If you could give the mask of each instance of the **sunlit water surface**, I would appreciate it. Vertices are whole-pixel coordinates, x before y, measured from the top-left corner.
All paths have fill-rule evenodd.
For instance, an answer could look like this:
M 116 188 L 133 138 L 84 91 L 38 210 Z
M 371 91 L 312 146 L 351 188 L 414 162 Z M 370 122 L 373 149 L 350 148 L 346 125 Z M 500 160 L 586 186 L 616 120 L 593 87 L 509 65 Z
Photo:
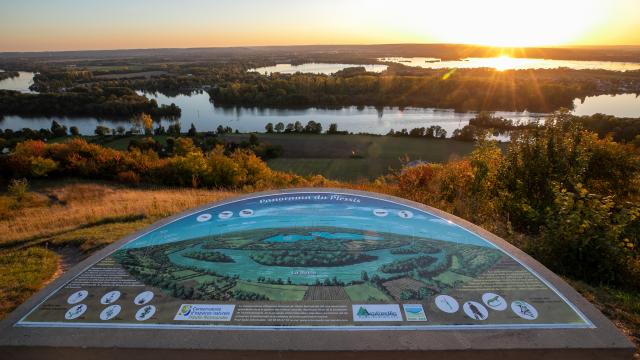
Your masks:
M 373 107 L 347 107 L 339 109 L 322 109 L 318 108 L 300 109 L 246 108 L 239 107 L 229 108 L 214 106 L 206 92 L 197 92 L 190 95 L 180 95 L 172 97 L 156 93 L 141 93 L 163 105 L 174 103 L 183 110 L 179 121 L 184 131 L 193 123 L 199 131 L 214 131 L 219 125 L 229 126 L 242 132 L 263 132 L 266 124 L 270 122 L 274 124 L 281 122 L 285 124 L 299 121 L 304 124 L 311 120 L 321 123 L 325 130 L 332 123 L 338 123 L 338 129 L 358 133 L 386 134 L 392 129 L 397 130 L 437 125 L 445 129 L 450 137 L 454 130 L 465 126 L 476 113 L 472 112 L 462 113 L 447 109 L 419 108 L 410 108 L 400 109 L 396 107 L 380 109 Z M 0 129 L 49 128 L 53 119 L 68 127 L 76 126 L 82 134 L 92 134 L 98 124 L 112 128 L 119 126 L 130 127 L 128 119 L 116 120 L 111 119 L 107 120 L 90 117 L 67 118 L 63 117 L 36 117 L 6 116 L 0 122 Z M 574 102 L 575 113 L 579 115 L 588 115 L 599 112 L 616 116 L 633 117 L 640 117 L 640 98 L 632 94 L 614 96 L 604 95 L 586 98 L 583 103 L 579 98 Z M 32 82 L 33 73 L 22 72 L 19 77 L 0 81 L 0 89 L 9 89 L 29 92 L 28 87 Z M 511 119 L 518 122 L 538 121 L 544 114 L 538 114 L 526 112 L 496 112 L 495 115 Z M 166 126 L 173 121 L 162 120 L 162 124 Z M 500 138 L 506 140 L 506 136 Z
M 435 58 L 413 57 L 409 58 L 399 57 L 379 58 L 378 61 L 399 63 L 407 66 L 438 69 L 447 68 L 493 68 L 499 70 L 545 69 L 568 68 L 577 70 L 594 69 L 598 69 L 618 71 L 640 70 L 640 63 L 630 62 L 594 61 L 568 60 L 560 60 L 529 58 L 513 58 L 505 56 L 500 57 L 480 58 L 466 58 L 461 60 L 445 61 Z

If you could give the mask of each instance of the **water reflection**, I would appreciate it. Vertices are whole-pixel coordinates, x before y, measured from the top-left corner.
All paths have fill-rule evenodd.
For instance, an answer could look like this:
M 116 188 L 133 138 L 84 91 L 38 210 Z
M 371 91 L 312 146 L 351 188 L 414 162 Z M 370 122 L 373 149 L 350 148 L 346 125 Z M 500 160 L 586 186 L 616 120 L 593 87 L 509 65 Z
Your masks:
M 18 72 L 20 76 L 6 79 L 0 81 L 0 89 L 7 90 L 13 90 L 25 93 L 34 93 L 29 88 L 33 83 L 34 73 L 30 72 Z
M 438 125 L 445 129 L 450 137 L 455 129 L 464 127 L 476 113 L 458 113 L 452 110 L 427 108 L 415 108 L 373 107 L 355 106 L 338 109 L 289 109 L 225 107 L 215 107 L 207 92 L 197 92 L 190 95 L 180 95 L 173 97 L 161 94 L 141 93 L 163 105 L 174 103 L 183 110 L 179 121 L 183 130 L 187 130 L 192 122 L 199 131 L 214 131 L 219 125 L 229 126 L 242 132 L 263 132 L 267 123 L 293 123 L 299 120 L 303 125 L 312 120 L 321 123 L 324 129 L 328 129 L 331 123 L 338 123 L 338 129 L 356 133 L 361 132 L 379 134 L 386 134 L 391 129 L 398 131 L 404 128 L 408 129 Z M 82 134 L 92 134 L 98 124 L 112 128 L 119 126 L 130 127 L 127 120 L 106 120 L 90 117 L 67 118 L 63 117 L 44 117 L 26 118 L 18 116 L 5 116 L 0 122 L 0 129 L 10 128 L 16 130 L 23 128 L 37 129 L 50 127 L 53 119 L 68 127 L 76 126 Z M 614 96 L 602 95 L 574 101 L 577 115 L 589 115 L 598 112 L 617 116 L 640 117 L 640 98 L 632 94 Z M 17 82 L 0 81 L 0 89 L 27 90 L 34 74 L 22 72 Z M 526 112 L 496 112 L 495 116 L 500 116 L 524 123 L 537 120 L 544 115 Z M 162 124 L 167 127 L 173 121 L 163 120 Z
M 617 95 L 603 95 L 588 97 L 584 99 L 574 99 L 574 113 L 577 115 L 591 115 L 595 113 L 601 113 L 618 117 L 640 117 L 640 97 L 635 94 L 621 94 Z
M 435 58 L 414 57 L 410 58 L 398 57 L 379 58 L 378 61 L 391 62 L 400 63 L 407 66 L 438 69 L 447 68 L 493 68 L 498 70 L 523 69 L 545 69 L 568 68 L 579 70 L 592 69 L 600 69 L 617 71 L 640 70 L 640 63 L 603 61 L 558 60 L 547 59 L 525 58 L 513 58 L 506 56 L 499 57 L 483 58 L 466 58 L 461 60 L 447 61 L 441 61 Z
M 285 64 L 278 64 L 274 66 L 255 68 L 248 71 L 255 71 L 264 74 L 278 73 L 287 74 L 292 74 L 298 72 L 305 73 L 324 74 L 328 75 L 350 67 L 364 67 L 367 72 L 381 72 L 387 69 L 387 65 L 373 64 L 345 64 L 323 63 L 307 63 L 299 65 Z

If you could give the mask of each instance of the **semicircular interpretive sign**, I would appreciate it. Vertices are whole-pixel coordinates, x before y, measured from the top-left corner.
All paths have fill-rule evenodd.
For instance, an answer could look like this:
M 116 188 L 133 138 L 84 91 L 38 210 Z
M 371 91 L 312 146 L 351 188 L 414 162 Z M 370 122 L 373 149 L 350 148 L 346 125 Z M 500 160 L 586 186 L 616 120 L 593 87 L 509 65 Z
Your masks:
M 15 325 L 22 327 L 48 327 L 250 329 L 412 330 L 482 328 L 506 329 L 549 328 L 592 328 L 592 322 L 550 283 L 505 248 L 442 216 L 409 202 L 368 193 L 331 190 L 304 191 L 263 194 L 209 206 L 169 221 L 123 243 L 50 294 Z

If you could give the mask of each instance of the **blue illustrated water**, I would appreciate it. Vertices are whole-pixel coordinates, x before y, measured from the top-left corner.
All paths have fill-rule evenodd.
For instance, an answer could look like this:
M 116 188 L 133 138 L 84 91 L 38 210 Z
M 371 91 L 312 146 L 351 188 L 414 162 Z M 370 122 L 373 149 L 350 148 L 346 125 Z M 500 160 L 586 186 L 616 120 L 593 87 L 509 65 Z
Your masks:
M 316 240 L 345 241 L 357 240 L 370 241 L 386 240 L 378 233 L 391 234 L 398 234 L 403 238 L 430 239 L 495 249 L 493 244 L 457 225 L 427 212 L 388 200 L 350 194 L 346 195 L 334 193 L 296 193 L 252 198 L 221 205 L 188 215 L 144 235 L 125 245 L 122 249 L 132 249 L 180 242 L 195 239 L 218 236 L 224 238 L 225 234 L 267 229 L 277 233 L 262 239 L 263 243 L 270 244 L 304 242 Z M 418 257 L 416 253 L 395 253 L 390 249 L 378 249 L 361 252 L 365 255 L 372 256 L 375 260 L 339 266 L 299 267 L 266 265 L 255 262 L 251 255 L 264 250 L 235 249 L 222 248 L 212 249 L 200 244 L 170 252 L 167 256 L 172 263 L 182 268 L 198 268 L 229 276 L 237 276 L 244 280 L 256 281 L 260 278 L 287 279 L 294 284 L 311 284 L 315 281 L 334 277 L 344 282 L 359 280 L 363 272 L 373 275 L 388 276 L 380 271 L 381 267 L 394 261 Z M 231 258 L 230 262 L 215 262 L 183 255 L 189 253 L 206 253 L 214 250 Z M 428 254 L 435 260 L 428 268 L 436 269 L 447 261 L 445 251 Z M 300 233 L 299 228 L 335 228 L 341 231 L 312 231 Z
M 282 233 L 264 240 L 268 242 L 291 242 L 301 240 L 311 240 L 316 237 L 348 239 L 382 240 L 374 234 L 380 232 L 391 233 L 486 247 L 495 248 L 493 244 L 474 233 L 456 224 L 421 210 L 383 199 L 349 194 L 345 195 L 333 193 L 297 193 L 293 194 L 275 195 L 247 199 L 220 205 L 188 215 L 142 236 L 125 245 L 123 249 L 158 245 L 201 237 L 257 229 L 283 229 L 297 227 L 331 227 L 356 230 L 365 232 L 364 236 L 351 233 L 311 233 L 307 236 Z M 252 209 L 253 215 L 245 217 L 239 216 L 239 212 L 245 209 Z M 211 214 L 209 221 L 200 222 L 196 219 L 203 214 Z M 218 216 L 224 212 L 231 212 L 231 217 Z M 383 210 L 380 216 L 375 214 L 373 210 Z M 373 233 L 367 236 L 368 231 Z
M 262 241 L 270 243 L 286 242 L 307 241 L 316 239 L 321 238 L 325 239 L 346 240 L 382 240 L 383 238 L 375 236 L 360 234 L 338 232 L 334 233 L 326 232 L 310 232 L 310 235 L 291 234 L 289 235 L 279 234 L 268 238 Z

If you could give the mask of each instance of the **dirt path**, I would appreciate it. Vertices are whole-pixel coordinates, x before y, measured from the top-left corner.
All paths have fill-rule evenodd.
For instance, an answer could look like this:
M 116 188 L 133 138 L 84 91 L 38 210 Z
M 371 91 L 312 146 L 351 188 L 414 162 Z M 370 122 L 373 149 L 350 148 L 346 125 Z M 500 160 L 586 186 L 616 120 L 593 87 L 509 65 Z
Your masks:
M 57 249 L 53 249 L 59 256 L 58 263 L 56 271 L 51 278 L 47 281 L 45 285 L 50 283 L 59 277 L 71 268 L 87 257 L 87 255 L 81 251 L 76 247 L 67 246 L 63 248 Z

